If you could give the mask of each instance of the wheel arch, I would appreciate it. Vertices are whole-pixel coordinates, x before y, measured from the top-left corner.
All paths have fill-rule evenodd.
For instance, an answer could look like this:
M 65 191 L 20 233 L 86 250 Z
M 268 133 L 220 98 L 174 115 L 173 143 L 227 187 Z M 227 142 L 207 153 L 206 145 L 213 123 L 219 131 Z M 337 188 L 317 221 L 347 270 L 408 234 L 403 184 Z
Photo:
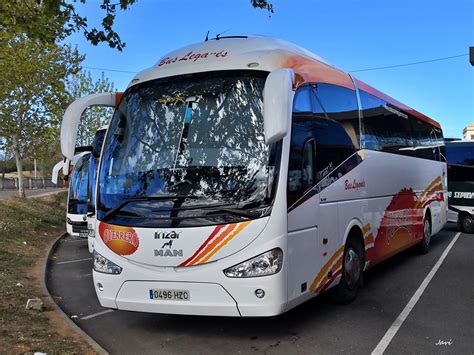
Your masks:
M 364 253 L 364 258 L 365 256 L 365 243 L 364 239 L 363 226 L 362 222 L 358 219 L 355 219 L 351 220 L 349 224 L 348 224 L 344 233 L 344 237 L 342 245 L 346 245 L 347 241 L 350 239 L 348 238 L 353 238 L 359 242 L 361 243 Z

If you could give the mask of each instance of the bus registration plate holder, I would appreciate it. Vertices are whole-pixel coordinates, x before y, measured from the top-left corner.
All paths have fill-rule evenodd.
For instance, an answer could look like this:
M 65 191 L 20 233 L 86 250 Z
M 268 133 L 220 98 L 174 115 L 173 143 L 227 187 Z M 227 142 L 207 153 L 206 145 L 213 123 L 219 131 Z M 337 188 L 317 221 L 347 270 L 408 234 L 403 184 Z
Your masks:
M 149 292 L 149 298 L 152 300 L 161 300 L 186 301 L 190 301 L 190 291 L 188 290 L 180 290 L 160 289 L 150 289 Z

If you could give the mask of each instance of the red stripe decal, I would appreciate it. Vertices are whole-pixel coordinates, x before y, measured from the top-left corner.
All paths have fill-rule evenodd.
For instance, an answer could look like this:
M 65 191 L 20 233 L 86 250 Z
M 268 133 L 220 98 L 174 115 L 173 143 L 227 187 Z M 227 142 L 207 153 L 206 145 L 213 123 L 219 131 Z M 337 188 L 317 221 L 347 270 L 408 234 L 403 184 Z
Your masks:
M 192 256 L 178 266 L 185 266 L 196 257 L 203 248 L 216 236 L 221 229 L 227 226 L 228 225 L 220 225 L 216 227 L 211 234 L 206 240 L 196 251 Z

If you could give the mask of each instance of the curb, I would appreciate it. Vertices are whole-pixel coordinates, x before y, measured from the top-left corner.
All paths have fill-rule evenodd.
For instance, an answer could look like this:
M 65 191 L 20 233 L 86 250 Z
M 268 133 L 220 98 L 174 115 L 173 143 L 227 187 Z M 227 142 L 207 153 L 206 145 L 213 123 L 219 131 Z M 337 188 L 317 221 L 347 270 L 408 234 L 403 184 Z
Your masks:
M 75 323 L 67 316 L 57 304 L 51 295 L 48 289 L 47 284 L 47 270 L 50 262 L 50 258 L 56 250 L 58 246 L 60 241 L 68 235 L 67 233 L 63 233 L 51 243 L 41 263 L 41 274 L 40 281 L 43 293 L 45 294 L 49 302 L 53 308 L 65 322 L 89 344 L 97 353 L 102 355 L 109 354 L 105 349 L 100 346 L 97 342 L 86 333 Z

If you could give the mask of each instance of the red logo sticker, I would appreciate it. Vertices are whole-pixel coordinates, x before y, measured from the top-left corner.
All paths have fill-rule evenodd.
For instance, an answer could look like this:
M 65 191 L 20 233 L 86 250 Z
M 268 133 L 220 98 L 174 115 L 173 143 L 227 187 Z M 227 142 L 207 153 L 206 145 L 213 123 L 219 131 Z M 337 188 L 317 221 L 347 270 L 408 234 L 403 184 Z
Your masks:
M 99 234 L 102 240 L 110 250 L 117 254 L 122 255 L 131 255 L 138 249 L 139 245 L 139 239 L 137 234 L 134 229 L 130 227 L 120 226 L 116 226 L 105 223 L 100 223 L 99 228 Z

